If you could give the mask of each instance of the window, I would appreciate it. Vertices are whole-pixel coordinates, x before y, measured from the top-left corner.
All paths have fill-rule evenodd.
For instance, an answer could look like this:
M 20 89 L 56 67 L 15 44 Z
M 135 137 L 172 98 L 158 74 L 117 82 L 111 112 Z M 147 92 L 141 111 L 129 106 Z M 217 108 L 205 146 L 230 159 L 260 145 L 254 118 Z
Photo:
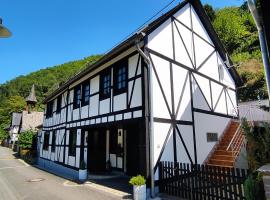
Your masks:
M 53 131 L 52 135 L 52 139 L 51 150 L 53 152 L 55 152 L 56 142 L 56 131 Z
M 49 132 L 45 132 L 44 135 L 43 149 L 44 150 L 48 150 L 49 144 L 49 139 L 50 135 Z
M 81 86 L 80 85 L 76 87 L 75 86 L 74 93 L 73 108 L 75 109 L 80 107 L 81 93 Z
M 90 94 L 90 84 L 88 80 L 87 82 L 83 83 L 82 88 L 82 106 L 88 105 L 89 104 Z
M 60 113 L 61 109 L 62 100 L 62 96 L 60 94 L 57 98 L 57 105 L 56 112 L 59 113 Z
M 100 79 L 101 81 L 100 86 L 101 84 L 100 97 L 102 99 L 108 98 L 110 97 L 111 87 L 111 70 L 108 70 L 104 72 L 105 73 L 101 75 L 101 79 Z
M 114 93 L 117 94 L 125 92 L 127 88 L 127 63 L 125 62 L 121 62 L 117 64 L 116 65 L 114 69 Z
M 69 139 L 69 156 L 75 156 L 76 154 L 76 144 L 77 134 L 75 128 L 74 130 L 70 130 Z
M 46 118 L 48 118 L 52 117 L 53 113 L 53 101 L 49 102 L 47 104 L 46 114 Z

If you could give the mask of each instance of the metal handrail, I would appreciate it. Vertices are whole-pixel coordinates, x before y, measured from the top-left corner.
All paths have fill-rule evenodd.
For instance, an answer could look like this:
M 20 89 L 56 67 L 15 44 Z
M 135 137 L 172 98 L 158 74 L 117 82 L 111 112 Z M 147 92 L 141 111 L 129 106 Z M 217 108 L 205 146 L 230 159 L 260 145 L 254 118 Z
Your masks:
M 234 135 L 229 144 L 226 150 L 228 151 L 231 147 L 233 144 L 233 142 L 236 137 L 237 135 L 238 137 L 238 133 L 241 127 L 241 125 L 240 123 L 235 133 L 234 134 Z
M 241 128 L 242 126 L 241 122 L 240 122 L 238 127 L 235 132 L 232 139 L 231 140 L 226 150 L 231 150 L 233 156 L 238 156 L 236 155 L 240 152 L 238 152 L 243 144 L 244 140 L 244 136 L 243 136 Z M 249 113 L 250 115 L 251 113 L 250 114 L 251 110 L 251 107 L 253 106 L 249 106 L 249 108 L 245 114 L 244 117 L 247 117 Z M 253 127 L 253 121 L 249 121 L 249 124 L 250 122 Z M 251 117 L 252 119 L 252 114 Z

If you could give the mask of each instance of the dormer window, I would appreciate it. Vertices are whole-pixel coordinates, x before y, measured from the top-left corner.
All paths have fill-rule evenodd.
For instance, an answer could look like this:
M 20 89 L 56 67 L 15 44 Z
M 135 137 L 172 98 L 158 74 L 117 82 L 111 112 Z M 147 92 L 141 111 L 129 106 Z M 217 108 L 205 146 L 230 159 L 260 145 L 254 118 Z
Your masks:
M 75 86 L 74 93 L 73 108 L 74 109 L 76 109 L 80 107 L 81 95 L 81 85 L 80 85 L 76 87 Z

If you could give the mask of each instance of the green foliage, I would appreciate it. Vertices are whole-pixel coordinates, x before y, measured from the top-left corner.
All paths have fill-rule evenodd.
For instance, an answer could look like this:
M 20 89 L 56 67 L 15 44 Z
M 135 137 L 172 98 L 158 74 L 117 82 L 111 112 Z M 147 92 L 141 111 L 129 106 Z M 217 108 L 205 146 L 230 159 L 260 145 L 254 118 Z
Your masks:
M 262 176 L 260 173 L 256 173 L 248 176 L 244 183 L 244 188 L 245 196 L 247 200 L 258 200 L 256 199 L 264 200 L 265 198 L 263 185 Z M 255 176 L 257 177 L 254 177 Z
M 133 177 L 132 177 L 129 182 L 131 184 L 137 186 L 145 185 L 146 181 L 144 177 L 140 175 L 138 175 Z
M 246 137 L 247 141 L 247 153 L 248 163 L 251 170 L 254 171 L 258 169 L 260 167 L 266 164 L 270 164 L 270 129 L 269 124 L 265 123 L 264 122 L 263 127 L 257 127 L 251 128 L 248 123 L 244 118 L 242 121 L 242 128 Z
M 0 128 L 0 141 L 2 141 L 8 138 L 9 134 L 4 130 Z
M 89 64 L 96 62 L 101 56 L 99 55 L 94 55 L 89 57 L 88 57 L 81 60 L 70 62 L 60 65 L 40 70 L 36 72 L 31 73 L 25 76 L 20 76 L 3 84 L 0 85 L 0 128 L 4 128 L 10 124 L 11 114 L 13 112 L 18 112 L 24 110 L 26 106 L 25 103 L 25 99 L 29 94 L 32 85 L 35 84 L 36 94 L 38 102 L 37 105 L 37 111 L 43 111 L 44 107 L 42 104 L 43 99 L 51 92 L 64 82 L 66 81 L 75 74 L 82 70 Z
M 240 8 L 236 7 L 229 7 L 218 10 L 216 13 L 216 17 L 213 24 L 218 34 L 230 55 L 233 54 L 243 52 L 250 52 L 254 50 L 254 49 L 258 49 L 258 37 L 255 24 L 249 12 Z
M 20 112 L 25 109 L 26 105 L 26 103 L 23 97 L 19 96 L 9 96 L 9 97 L 1 99 L 0 102 L 0 128 L 4 129 L 5 128 L 10 124 L 11 113 L 14 112 Z
M 215 20 L 216 16 L 215 12 L 212 6 L 208 4 L 205 4 L 204 7 L 204 9 L 210 20 L 212 22 Z
M 33 145 L 33 142 L 36 136 L 36 133 L 32 132 L 34 131 L 28 130 L 30 131 L 26 131 L 20 134 L 19 137 L 19 146 L 24 149 L 31 149 Z
M 235 64 L 239 64 L 237 70 L 244 83 L 244 86 L 238 89 L 238 97 L 240 101 L 256 100 L 259 95 L 261 99 L 263 98 L 267 98 L 267 90 L 264 76 L 264 72 L 262 63 L 260 47 L 257 30 L 255 23 L 250 13 L 246 3 L 245 2 L 242 6 L 238 7 L 227 7 L 216 11 L 214 20 L 213 25 L 216 31 L 222 42 L 232 59 Z

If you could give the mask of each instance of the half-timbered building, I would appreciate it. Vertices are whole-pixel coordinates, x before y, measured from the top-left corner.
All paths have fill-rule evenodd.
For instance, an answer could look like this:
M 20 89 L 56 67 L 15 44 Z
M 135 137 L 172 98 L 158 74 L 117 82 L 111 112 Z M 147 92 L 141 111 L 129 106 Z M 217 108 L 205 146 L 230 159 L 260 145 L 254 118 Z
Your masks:
M 236 89 L 241 82 L 234 68 L 230 67 L 230 61 L 200 2 L 196 0 L 186 0 L 142 29 L 113 49 L 101 59 L 62 85 L 45 99 L 46 111 L 42 134 L 39 163 L 48 168 L 67 171 L 76 177 L 82 161 L 86 162 L 89 173 L 104 172 L 109 163 L 113 170 L 121 171 L 128 175 L 142 174 L 149 178 L 152 171 L 155 175 L 155 180 L 158 180 L 158 161 L 173 161 L 203 164 L 219 139 L 230 123 L 231 119 L 238 117 Z

